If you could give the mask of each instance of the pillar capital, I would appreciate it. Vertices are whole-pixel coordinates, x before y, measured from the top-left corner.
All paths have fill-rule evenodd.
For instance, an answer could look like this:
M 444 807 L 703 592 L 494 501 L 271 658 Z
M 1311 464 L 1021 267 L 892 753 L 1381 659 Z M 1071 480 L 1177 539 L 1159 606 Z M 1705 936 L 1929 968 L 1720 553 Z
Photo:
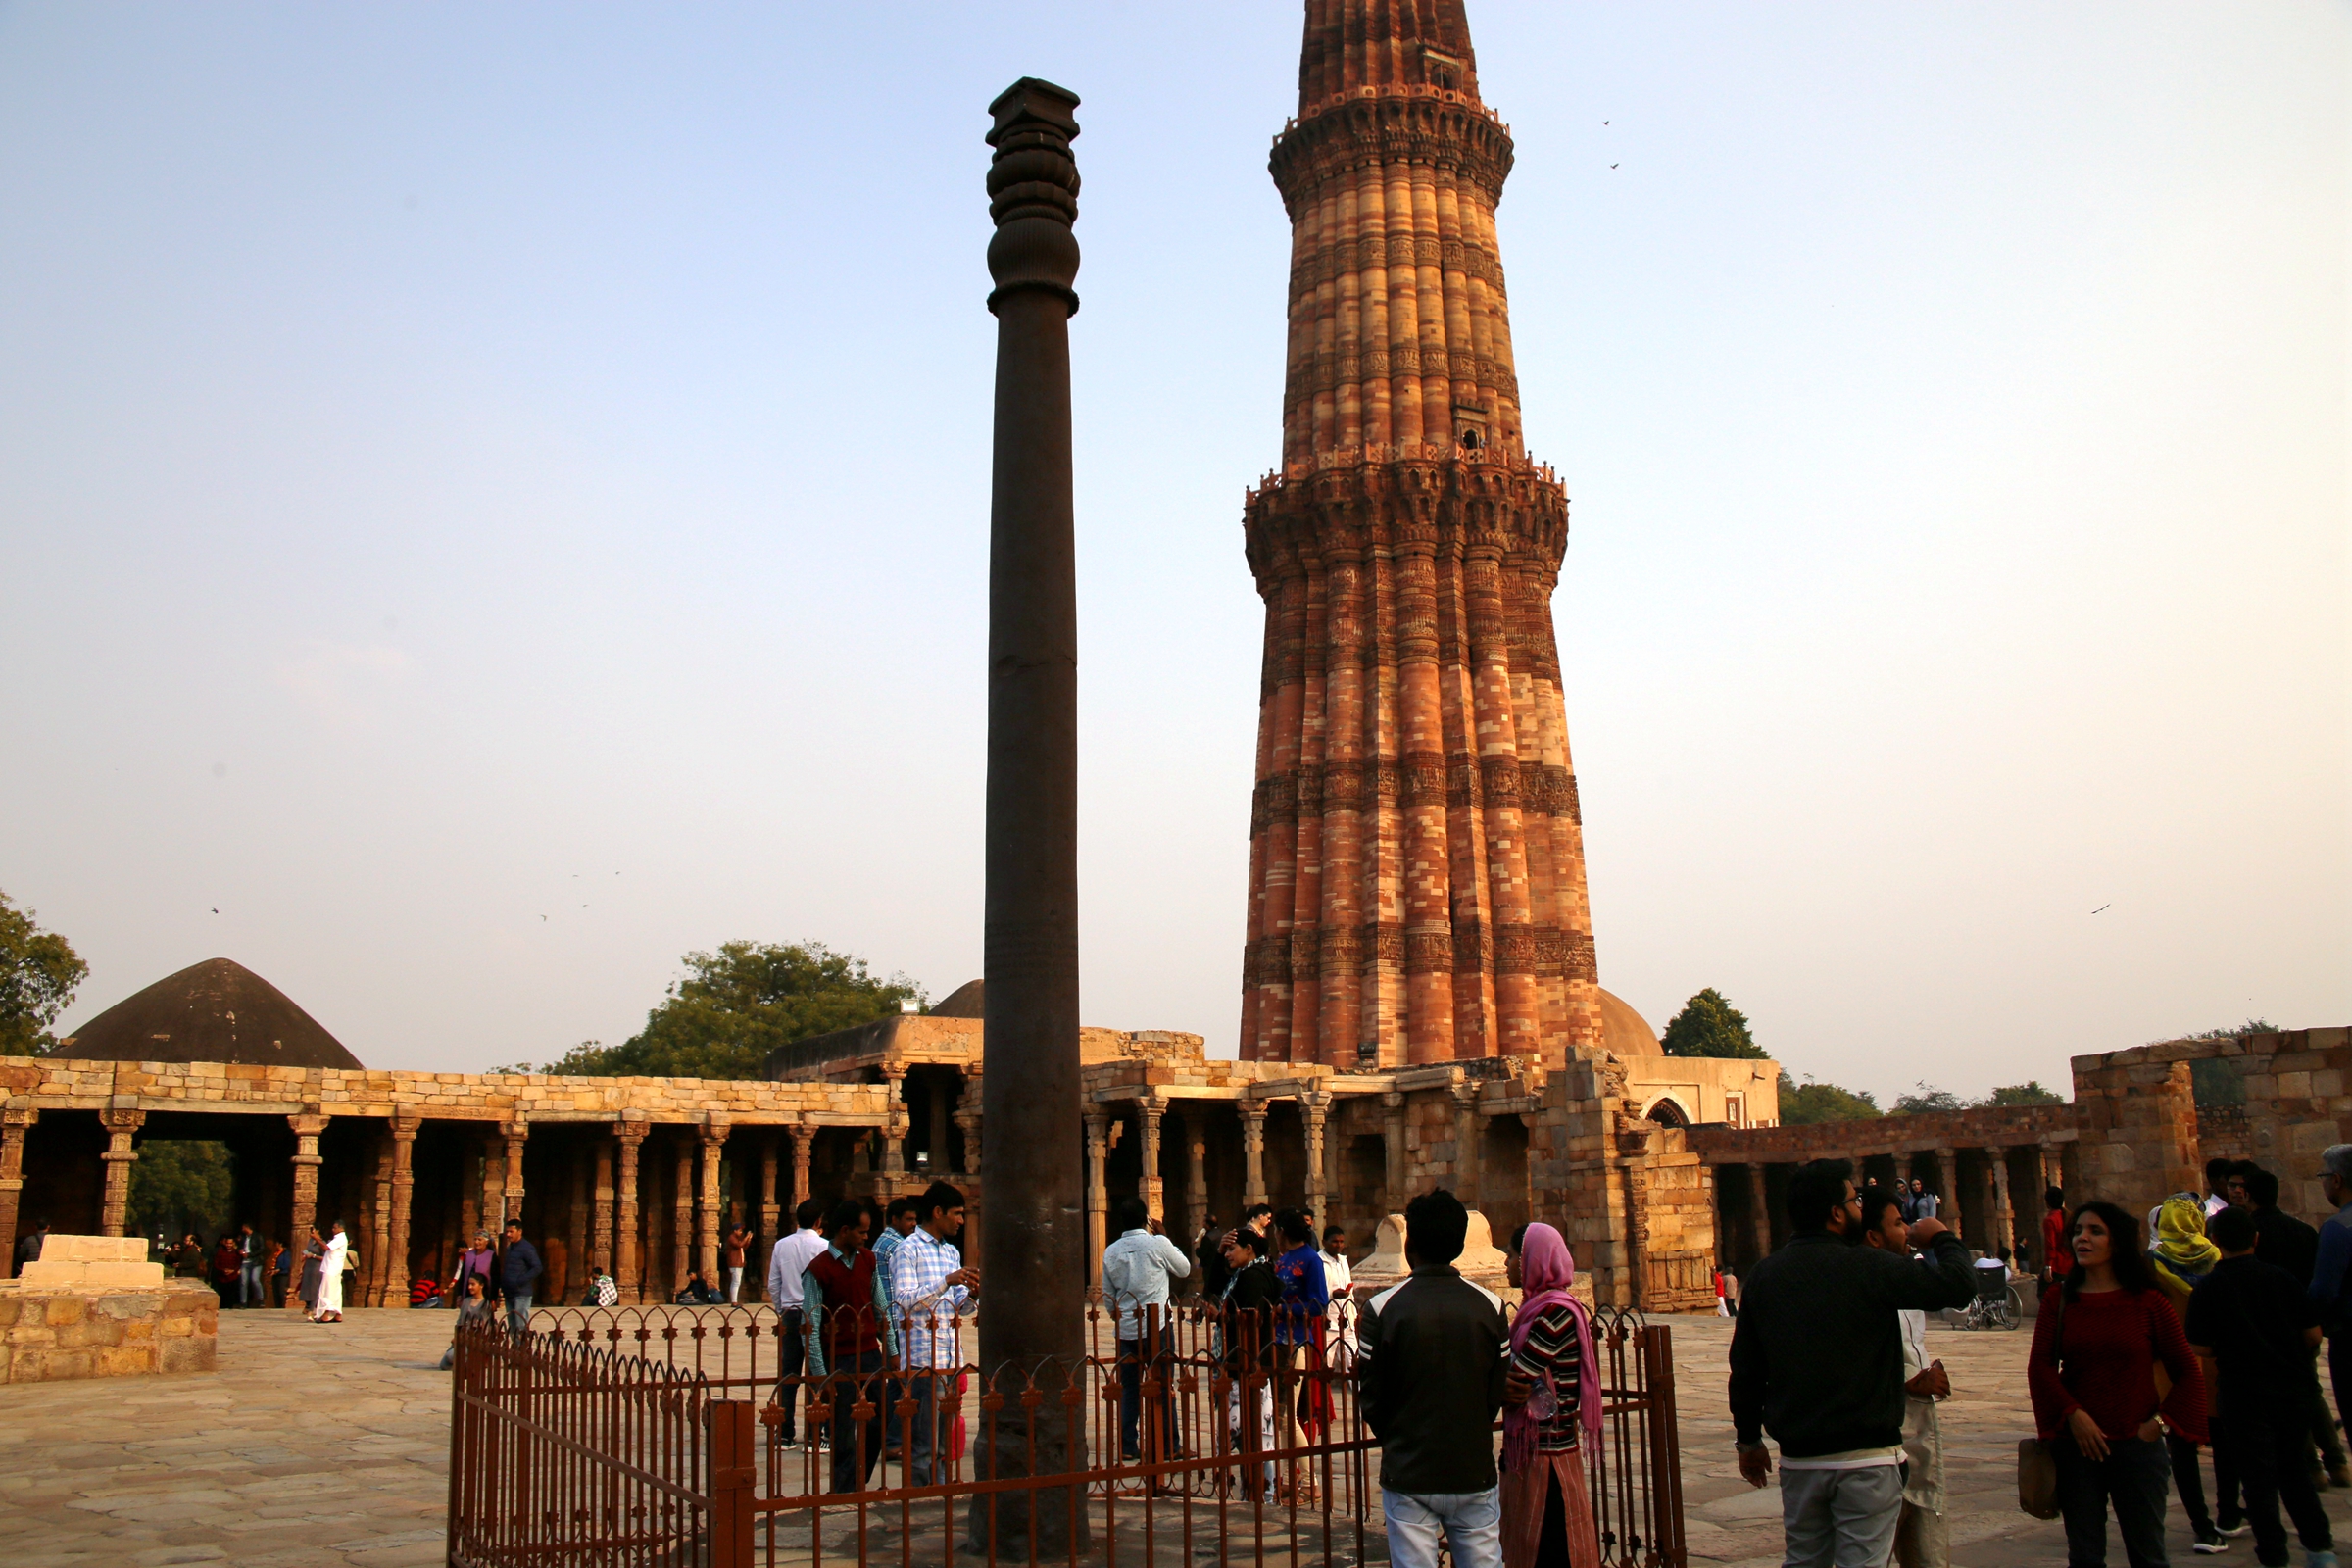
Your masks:
M 650 1133 L 650 1123 L 643 1120 L 624 1120 L 613 1122 L 612 1135 L 625 1149 L 633 1152 L 639 1148 Z
M 39 1110 L 32 1105 L 12 1101 L 4 1107 L 0 1107 L 0 1127 L 22 1129 L 28 1128 L 37 1122 Z
M 513 1140 L 526 1140 L 530 1130 L 527 1116 L 520 1113 L 515 1113 L 500 1119 L 498 1125 L 501 1136 Z
M 389 1120 L 390 1135 L 395 1141 L 403 1143 L 413 1142 L 420 1130 L 422 1117 L 412 1113 L 395 1113 Z
M 135 1107 L 135 1102 L 129 1105 L 122 1103 L 132 1097 L 117 1096 L 114 1102 L 100 1111 L 101 1124 L 111 1133 L 123 1134 L 134 1133 L 142 1127 L 147 1113 Z
M 703 1141 L 708 1144 L 723 1143 L 729 1136 L 732 1129 L 732 1119 L 721 1112 L 710 1112 L 698 1130 Z

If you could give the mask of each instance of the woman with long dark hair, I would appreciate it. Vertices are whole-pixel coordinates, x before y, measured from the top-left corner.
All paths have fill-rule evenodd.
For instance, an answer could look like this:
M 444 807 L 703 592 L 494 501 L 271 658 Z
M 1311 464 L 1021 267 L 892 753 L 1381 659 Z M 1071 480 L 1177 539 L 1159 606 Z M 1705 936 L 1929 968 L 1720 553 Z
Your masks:
M 2180 1321 L 2138 1246 L 2138 1222 L 2113 1203 L 2093 1200 L 2077 1207 L 2067 1231 L 2074 1265 L 2039 1311 L 2028 1371 L 2038 1435 L 2052 1446 L 2071 1563 L 2085 1568 L 2106 1563 L 2106 1517 L 2112 1506 L 2130 1568 L 2167 1568 L 2163 1519 L 2170 1473 L 2165 1438 L 2167 1427 L 2197 1444 L 2206 1441 L 2206 1395 L 2202 1374 Z M 2160 1364 L 2171 1378 L 2171 1392 L 2159 1396 L 2154 1372 Z

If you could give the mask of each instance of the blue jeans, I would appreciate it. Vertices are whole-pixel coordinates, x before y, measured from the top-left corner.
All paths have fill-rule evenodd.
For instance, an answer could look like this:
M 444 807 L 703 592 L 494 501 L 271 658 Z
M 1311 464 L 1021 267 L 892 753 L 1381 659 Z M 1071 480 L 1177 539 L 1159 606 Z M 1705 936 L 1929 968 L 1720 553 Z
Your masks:
M 944 1482 L 946 1465 L 938 1463 L 938 1449 L 944 1446 L 938 1385 L 944 1380 L 952 1380 L 956 1374 L 953 1369 L 929 1372 L 916 1369 L 905 1375 L 906 1392 L 913 1398 L 913 1407 L 906 1417 L 908 1429 L 904 1435 L 906 1485 L 923 1488 Z
M 1388 1530 L 1390 1559 L 1395 1568 L 1437 1568 L 1441 1537 L 1449 1545 L 1454 1568 L 1501 1568 L 1499 1486 L 1475 1494 L 1412 1494 L 1382 1488 L 1383 1510 Z
M 507 1298 L 508 1328 L 511 1339 L 518 1343 L 528 1334 L 532 1298 L 530 1294 L 509 1294 Z
M 260 1305 L 266 1302 L 262 1280 L 264 1263 L 258 1257 L 246 1261 L 241 1265 L 238 1301 L 240 1305 Z
M 1164 1350 L 1154 1356 L 1148 1356 L 1142 1341 L 1122 1339 L 1117 1342 L 1122 1458 L 1130 1463 L 1143 1459 L 1164 1463 L 1175 1452 L 1170 1424 L 1169 1398 L 1174 1379 L 1174 1366 Z M 1152 1436 L 1152 1450 L 1147 1454 L 1140 1446 L 1146 1398 L 1144 1385 L 1148 1372 L 1159 1381 L 1161 1388 L 1149 1399 Z

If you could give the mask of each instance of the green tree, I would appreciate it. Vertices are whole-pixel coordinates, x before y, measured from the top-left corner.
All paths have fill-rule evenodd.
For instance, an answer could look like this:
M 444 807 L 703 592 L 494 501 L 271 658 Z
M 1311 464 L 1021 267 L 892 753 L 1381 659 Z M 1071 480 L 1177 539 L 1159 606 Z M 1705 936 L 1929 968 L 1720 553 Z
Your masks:
M 1734 1007 L 1712 986 L 1691 997 L 1666 1027 L 1661 1042 L 1664 1053 L 1674 1056 L 1763 1059 L 1768 1054 L 1754 1042 L 1745 1015 Z
M 576 1076 L 677 1076 L 753 1079 L 762 1077 L 768 1053 L 787 1042 L 851 1027 L 900 1012 L 904 1002 L 925 1003 L 921 989 L 906 976 L 875 977 L 861 958 L 833 951 L 820 944 L 765 945 L 737 940 L 712 953 L 699 952 L 685 956 L 686 977 L 672 984 L 638 1035 L 613 1048 L 588 1041 L 539 1070 Z
M 1856 1093 L 1832 1084 L 1816 1082 L 1809 1077 L 1800 1085 L 1784 1072 L 1779 1079 L 1780 1121 L 1786 1126 L 1874 1118 L 1884 1114 L 1869 1092 Z
M 2199 1107 L 2212 1108 L 2241 1107 L 2246 1102 L 2242 1072 L 2236 1062 L 2229 1057 L 2208 1057 L 2191 1061 L 2193 1102 Z M 2181 1038 L 2200 1041 L 2231 1039 L 2250 1034 L 2278 1032 L 2277 1026 L 2266 1019 L 2250 1018 L 2240 1025 L 2207 1029 Z
M 1932 1087 L 1921 1081 L 1916 1084 L 1914 1091 L 1898 1097 L 1888 1114 L 1912 1114 L 1969 1109 L 1969 1104 L 1952 1092 Z
M 57 1044 L 48 1028 L 69 1004 L 88 969 L 64 937 L 38 929 L 32 909 L 18 909 L 4 892 L 0 892 L 0 1055 L 43 1054 Z
M 2002 1106 L 2066 1103 L 2065 1097 L 2039 1084 L 2038 1080 L 2030 1080 L 2023 1084 L 1995 1087 L 1982 1103 L 1988 1106 Z
M 168 1245 L 176 1244 L 182 1234 L 194 1231 L 210 1244 L 232 1224 L 232 1153 L 223 1142 L 156 1139 L 139 1144 L 139 1159 L 132 1165 L 126 1215 L 127 1231 L 150 1238 L 162 1233 Z

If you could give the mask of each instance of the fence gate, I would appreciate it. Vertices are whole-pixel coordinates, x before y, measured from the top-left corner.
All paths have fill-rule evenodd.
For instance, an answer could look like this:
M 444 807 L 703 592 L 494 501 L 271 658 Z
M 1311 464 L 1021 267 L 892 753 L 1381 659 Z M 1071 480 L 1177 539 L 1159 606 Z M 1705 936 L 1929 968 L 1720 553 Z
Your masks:
M 711 1538 L 713 1434 L 740 1424 L 748 1493 L 751 1407 L 738 1401 L 735 1421 L 712 1425 L 715 1402 L 701 1373 L 535 1334 L 511 1340 L 496 1326 L 478 1324 L 459 1333 L 454 1376 L 447 1558 L 454 1568 L 508 1568 L 512 1565 L 687 1565 L 718 1560 L 705 1554 Z
M 782 1375 L 775 1316 L 764 1308 L 650 1306 L 534 1313 L 534 1332 L 516 1342 L 487 1324 L 460 1333 L 453 1394 L 448 1559 L 454 1568 L 634 1565 L 725 1568 L 956 1560 L 968 1509 L 1013 1492 L 1047 1493 L 1087 1515 L 1092 1557 L 1131 1568 L 1261 1565 L 1276 1557 L 1296 1568 L 1348 1568 L 1382 1557 L 1377 1442 L 1359 1420 L 1348 1348 L 1265 1357 L 1213 1350 L 1210 1322 L 1185 1305 L 1147 1330 L 1151 1365 L 1128 1369 L 1127 1407 L 1141 1410 L 1141 1454 L 1121 1454 L 1122 1378 L 1115 1344 L 1067 1367 L 942 1372 L 936 1397 L 957 1436 L 938 1474 L 919 1487 L 895 1451 L 862 1492 L 830 1492 L 831 1455 L 782 1443 L 785 1408 L 796 1406 L 808 1439 L 839 1409 L 863 1426 L 893 1395 L 911 1410 L 904 1378 Z M 1592 1503 L 1606 1568 L 1687 1568 L 1670 1329 L 1632 1311 L 1601 1310 L 1593 1323 L 1603 1400 L 1603 1432 L 1585 1456 Z M 1049 1397 L 1073 1411 L 1085 1446 L 1084 1468 L 1055 1478 L 988 1480 L 962 1449 L 965 1417 L 978 1450 L 1004 1405 Z M 1110 1316 L 1090 1305 L 1090 1341 Z M 1061 1549 L 1022 1559 L 1061 1562 Z

